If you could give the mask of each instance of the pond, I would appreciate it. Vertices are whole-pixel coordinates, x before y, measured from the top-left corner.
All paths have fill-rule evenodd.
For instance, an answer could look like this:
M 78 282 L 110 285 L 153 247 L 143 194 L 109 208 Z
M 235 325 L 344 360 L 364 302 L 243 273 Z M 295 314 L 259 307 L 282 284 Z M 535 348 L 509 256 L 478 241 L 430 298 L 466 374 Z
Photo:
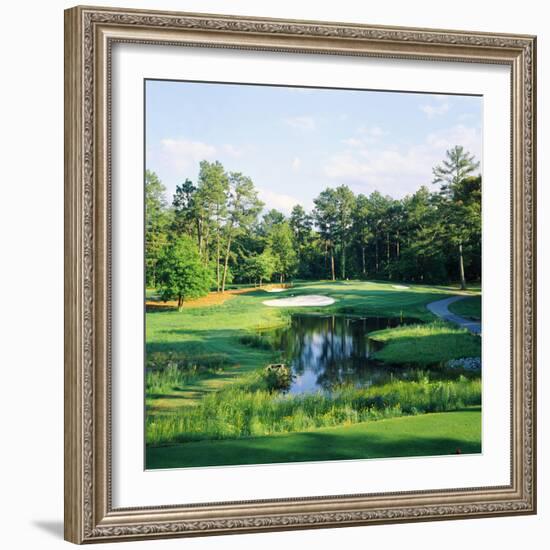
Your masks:
M 381 364 L 372 359 L 375 343 L 369 340 L 369 333 L 386 328 L 391 328 L 404 324 L 419 323 L 416 319 L 400 318 L 352 317 L 337 315 L 321 316 L 293 315 L 289 326 L 264 333 L 264 337 L 268 338 L 273 348 L 281 350 L 283 363 L 291 367 L 293 379 L 287 393 L 294 394 L 303 394 L 324 391 L 330 392 L 333 387 L 346 383 L 350 383 L 362 387 L 385 383 L 393 379 L 412 379 L 415 375 L 415 369 L 394 365 Z

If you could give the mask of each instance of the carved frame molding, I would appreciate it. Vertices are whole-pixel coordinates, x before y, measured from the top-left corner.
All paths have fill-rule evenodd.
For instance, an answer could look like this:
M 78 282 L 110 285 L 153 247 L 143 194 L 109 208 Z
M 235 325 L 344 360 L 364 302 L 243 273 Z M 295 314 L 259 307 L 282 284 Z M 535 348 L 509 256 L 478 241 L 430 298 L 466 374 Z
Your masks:
M 536 494 L 535 263 L 535 209 L 536 159 L 535 155 L 536 37 L 528 36 L 237 17 L 80 7 L 65 11 L 65 538 L 77 543 L 165 537 L 205 535 L 449 519 L 536 513 Z M 512 332 L 512 446 L 511 481 L 510 486 L 366 495 L 355 495 L 114 510 L 111 504 L 110 427 L 110 222 L 110 126 L 111 46 L 117 42 L 128 42 L 274 51 L 505 64 L 511 68 L 512 104 Z

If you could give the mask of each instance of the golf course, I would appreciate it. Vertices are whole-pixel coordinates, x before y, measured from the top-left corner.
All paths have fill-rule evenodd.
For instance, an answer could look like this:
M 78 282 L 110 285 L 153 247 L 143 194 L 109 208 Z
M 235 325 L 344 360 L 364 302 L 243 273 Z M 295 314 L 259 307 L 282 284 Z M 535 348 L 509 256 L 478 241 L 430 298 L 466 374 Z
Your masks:
M 439 123 L 422 118 L 412 154 L 397 162 L 393 149 L 373 164 L 369 152 L 375 140 L 386 139 L 394 147 L 396 135 L 358 126 L 352 116 L 320 131 L 316 148 L 300 132 L 314 133 L 314 124 L 308 119 L 287 117 L 291 105 L 309 108 L 316 103 L 322 123 L 324 106 L 355 110 L 359 121 L 373 96 L 351 93 L 340 103 L 328 90 L 310 90 L 311 95 L 250 87 L 225 88 L 218 104 L 232 107 L 208 124 L 207 96 L 218 92 L 207 84 L 147 84 L 147 159 L 144 177 L 145 469 L 157 469 L 481 453 L 482 445 L 481 176 L 477 145 L 471 152 L 459 142 L 433 138 Z M 279 119 L 250 117 L 246 109 L 262 93 L 285 96 Z M 211 146 L 227 123 L 245 139 L 255 135 L 255 145 L 233 148 L 228 140 Z M 410 115 L 424 112 L 420 97 L 390 95 L 384 98 Z M 457 113 L 467 105 L 479 117 L 477 100 L 457 102 Z M 430 153 L 417 154 L 418 139 L 427 139 Z M 173 114 L 161 116 L 167 102 L 174 105 Z M 275 143 L 286 151 L 279 159 L 272 148 Z M 194 141 L 180 136 L 182 131 L 195 131 Z M 270 134 L 279 136 L 271 143 L 262 141 Z
M 148 292 L 146 320 L 147 361 L 146 382 L 146 468 L 163 468 L 325 460 L 474 453 L 481 451 L 481 390 L 480 371 L 445 367 L 448 360 L 481 356 L 481 338 L 460 326 L 442 321 L 425 306 L 451 296 L 460 296 L 472 315 L 481 313 L 479 290 L 460 291 L 456 286 L 397 285 L 381 281 L 297 282 L 286 288 L 274 284 L 263 288 L 243 287 L 191 301 L 180 310 L 159 300 L 153 291 Z M 271 307 L 265 302 L 301 297 L 302 304 L 311 296 L 333 298 L 329 305 L 298 305 Z M 266 367 L 276 364 L 287 365 L 289 381 L 266 376 Z

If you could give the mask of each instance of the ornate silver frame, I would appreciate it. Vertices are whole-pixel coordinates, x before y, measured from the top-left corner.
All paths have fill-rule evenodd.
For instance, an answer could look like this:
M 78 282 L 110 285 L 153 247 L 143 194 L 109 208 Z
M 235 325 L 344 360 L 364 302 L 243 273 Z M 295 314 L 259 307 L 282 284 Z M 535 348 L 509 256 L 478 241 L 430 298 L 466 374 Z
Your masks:
M 535 308 L 535 166 L 535 92 L 536 37 L 530 36 L 371 26 L 350 24 L 82 7 L 65 11 L 65 514 L 65 539 L 78 543 L 298 529 L 536 513 Z M 110 199 L 110 47 L 117 42 L 131 42 L 310 53 L 507 64 L 512 74 L 512 326 L 512 453 L 510 486 L 324 497 L 113 510 L 111 501 L 110 430 Z

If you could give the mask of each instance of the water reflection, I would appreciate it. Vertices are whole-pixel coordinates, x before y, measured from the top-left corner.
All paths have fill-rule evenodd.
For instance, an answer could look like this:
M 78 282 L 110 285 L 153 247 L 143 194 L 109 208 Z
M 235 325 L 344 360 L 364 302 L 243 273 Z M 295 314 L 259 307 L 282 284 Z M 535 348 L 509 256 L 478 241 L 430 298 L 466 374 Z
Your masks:
M 370 357 L 374 345 L 367 335 L 373 331 L 419 321 L 413 319 L 401 318 L 356 318 L 341 316 L 310 316 L 294 315 L 290 326 L 270 332 L 269 337 L 276 349 L 282 350 L 284 362 L 291 367 L 294 376 L 288 392 L 292 394 L 312 393 L 319 391 L 329 391 L 334 387 L 343 383 L 350 383 L 364 387 L 388 382 L 391 378 L 410 379 L 414 374 L 414 369 L 407 369 L 399 366 L 381 365 Z

